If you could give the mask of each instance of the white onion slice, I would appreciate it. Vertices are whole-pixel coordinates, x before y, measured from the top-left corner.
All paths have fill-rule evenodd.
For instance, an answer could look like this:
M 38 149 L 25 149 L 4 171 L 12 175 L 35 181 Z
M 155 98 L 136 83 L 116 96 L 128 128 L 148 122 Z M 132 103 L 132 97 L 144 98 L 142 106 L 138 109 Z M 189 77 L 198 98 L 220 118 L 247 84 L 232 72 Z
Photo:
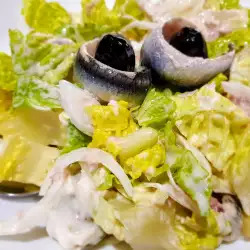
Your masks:
M 71 164 L 78 162 L 85 162 L 89 164 L 101 163 L 115 175 L 118 179 L 128 195 L 131 197 L 133 193 L 133 188 L 129 179 L 122 168 L 113 157 L 112 155 L 102 150 L 93 148 L 80 148 L 58 158 L 53 168 L 46 178 L 44 184 L 41 188 L 40 194 L 42 195 L 46 194 L 47 190 L 52 185 L 54 177 L 63 178 L 64 174 L 64 170 Z
M 71 122 L 81 131 L 86 134 L 90 136 L 93 134 L 93 129 L 92 122 L 89 116 L 85 110 L 83 109 L 86 107 L 94 105 L 99 105 L 99 102 L 94 98 L 92 94 L 91 94 L 87 91 L 77 87 L 69 82 L 64 80 L 62 80 L 59 84 L 60 101 L 63 108 L 66 113 L 70 118 Z

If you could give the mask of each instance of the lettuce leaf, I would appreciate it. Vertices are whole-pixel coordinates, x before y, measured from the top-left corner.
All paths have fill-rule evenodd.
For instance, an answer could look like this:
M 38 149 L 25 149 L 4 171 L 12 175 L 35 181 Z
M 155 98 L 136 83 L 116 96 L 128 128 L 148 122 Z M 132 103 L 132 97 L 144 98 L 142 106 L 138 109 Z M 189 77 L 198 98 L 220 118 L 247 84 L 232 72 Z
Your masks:
M 91 40 L 104 34 L 112 32 L 119 32 L 123 28 L 134 21 L 147 20 L 147 14 L 143 11 L 135 0 L 116 0 L 114 4 L 113 8 L 109 8 L 106 4 L 105 0 L 96 1 L 90 0 L 82 0 L 82 16 L 83 24 L 78 26 L 78 30 L 82 37 L 86 40 Z
M 170 170 L 175 181 L 181 189 L 183 189 L 193 200 L 197 202 L 200 212 L 202 216 L 208 216 L 210 208 L 210 203 L 209 203 L 212 191 L 211 184 L 210 174 L 195 157 L 191 151 L 180 145 L 177 141 L 176 134 L 173 130 L 173 126 L 170 122 L 166 125 L 165 132 L 167 153 L 166 154 L 166 163 L 170 166 Z
M 101 198 L 99 204 L 94 214 L 94 221 L 108 234 L 113 234 L 118 240 L 127 242 L 134 249 L 160 249 L 165 250 L 169 249 L 174 250 L 180 249 L 185 250 L 201 249 L 206 250 L 213 250 L 218 247 L 220 242 L 217 230 L 211 231 L 204 229 L 202 233 L 197 231 L 197 230 L 186 227 L 182 222 L 186 220 L 188 216 L 183 208 L 179 208 L 180 212 L 176 213 L 176 203 L 170 202 L 166 202 L 161 205 L 159 205 L 152 203 L 152 197 L 161 197 L 160 200 L 166 200 L 167 197 L 155 190 L 138 187 L 134 189 L 135 194 L 134 197 L 139 197 L 139 202 L 133 203 L 118 194 L 111 196 L 112 198 L 107 199 Z M 213 226 L 217 226 L 214 222 Z
M 130 175 L 133 180 L 137 179 L 142 176 L 143 173 L 149 181 L 154 177 L 155 177 L 164 172 L 166 172 L 167 168 L 160 167 L 165 164 L 165 148 L 162 144 L 157 144 L 152 147 L 146 150 L 145 150 L 133 157 L 131 157 L 126 160 L 125 161 L 123 165 L 125 172 L 129 175 Z
M 228 49 L 229 44 L 232 44 L 234 47 L 236 51 L 240 51 L 245 46 L 250 43 L 250 29 L 249 29 L 243 28 L 245 29 L 241 29 L 234 31 L 231 33 L 227 35 L 223 36 L 212 42 L 207 43 L 209 57 L 216 57 L 228 52 L 229 47 Z
M 248 191 L 249 187 L 250 180 L 249 176 L 250 172 L 250 149 L 249 145 L 250 139 L 250 134 L 249 130 L 250 126 L 248 126 L 244 132 L 241 137 L 241 139 L 238 145 L 238 149 L 233 159 L 232 163 L 230 167 L 230 176 L 229 174 L 230 182 L 232 183 L 234 191 L 241 202 L 243 208 L 245 212 L 249 217 L 250 215 L 250 195 Z
M 148 93 L 137 114 L 136 119 L 137 119 L 140 126 L 146 127 L 151 126 L 155 127 L 159 127 L 163 126 L 173 113 L 175 109 L 175 105 L 174 103 L 168 96 L 165 92 L 161 92 L 156 90 L 157 89 L 151 89 Z
M 236 55 L 232 66 L 230 70 L 230 81 L 240 82 L 248 86 L 250 86 L 250 56 L 249 58 L 250 49 L 248 48 L 244 48 L 242 51 L 237 54 Z
M 29 76 L 34 76 L 38 77 L 42 80 L 47 82 L 51 84 L 58 84 L 59 80 L 63 79 L 68 75 L 69 71 L 73 65 L 74 59 L 78 48 L 77 45 L 70 40 L 68 40 L 66 44 L 61 42 L 60 38 L 57 38 L 51 35 L 33 32 L 31 32 L 25 37 L 20 31 L 16 30 L 10 30 L 9 32 L 13 63 L 15 72 L 18 76 L 22 75 Z
M 186 137 L 190 144 L 198 148 L 218 171 L 225 171 L 230 165 L 233 157 L 238 148 L 238 144 L 244 130 L 243 128 L 249 123 L 249 119 L 242 110 L 233 104 L 232 102 L 215 91 L 212 85 L 208 85 L 188 95 L 176 95 L 173 99 L 176 103 L 175 121 L 176 125 L 183 136 Z
M 16 136 L 11 136 L 4 139 L 5 146 L 4 150 L 0 156 L 0 181 L 11 181 L 38 185 L 36 186 L 40 186 L 43 182 L 48 172 L 53 165 L 53 161 L 58 157 L 59 153 L 58 149 L 50 147 L 45 146 L 35 142 L 30 141 L 23 137 L 18 135 L 14 135 Z
M 8 55 L 2 52 L 0 52 L 0 89 L 6 90 L 9 91 L 13 91 L 16 87 L 16 77 L 13 69 L 12 58 Z
M 100 105 L 93 105 L 85 108 L 91 119 L 93 124 L 94 129 L 94 133 L 92 139 L 93 139 L 89 146 L 89 147 L 98 148 L 106 150 L 107 146 L 107 141 L 110 136 L 126 136 L 136 131 L 138 127 L 132 119 L 130 110 L 128 108 L 128 103 L 123 101 L 118 102 L 113 102 L 106 106 Z
M 27 77 L 23 76 L 25 77 L 19 77 L 18 79 L 17 88 L 14 95 L 13 100 L 13 107 L 16 108 L 23 106 L 28 106 L 38 110 L 45 110 L 43 111 L 54 109 L 60 109 L 61 107 L 60 101 L 59 98 L 58 88 L 36 77 Z
M 67 129 L 67 137 L 65 145 L 61 153 L 64 154 L 68 153 L 76 149 L 83 147 L 85 147 L 90 143 L 91 139 L 90 137 L 84 134 L 80 131 L 71 123 L 69 123 Z
M 72 23 L 72 19 L 71 16 L 59 3 L 55 2 L 48 3 L 43 0 L 23 0 L 23 6 L 22 13 L 28 25 L 36 31 L 38 32 L 45 33 L 56 34 L 66 27 Z
M 220 10 L 224 10 L 237 9 L 241 8 L 240 1 L 241 0 L 206 0 L 204 7 L 207 9 Z
M 133 133 L 129 134 L 128 136 L 118 137 L 112 136 L 107 139 L 107 144 L 106 146 L 108 151 L 112 153 L 115 157 L 118 157 L 123 163 L 123 161 L 140 153 L 143 151 L 148 149 L 155 145 L 158 141 L 158 134 L 156 130 L 149 128 L 141 128 L 143 129 L 139 129 Z
M 13 101 L 13 106 L 16 108 L 26 104 L 36 109 L 45 110 L 60 108 L 60 105 L 58 91 L 55 86 L 59 81 L 67 76 L 73 64 L 77 49 L 77 46 L 72 41 L 68 44 L 59 44 L 52 35 L 31 32 L 25 37 L 19 30 L 9 30 L 10 40 L 14 70 L 17 76 L 17 86 Z

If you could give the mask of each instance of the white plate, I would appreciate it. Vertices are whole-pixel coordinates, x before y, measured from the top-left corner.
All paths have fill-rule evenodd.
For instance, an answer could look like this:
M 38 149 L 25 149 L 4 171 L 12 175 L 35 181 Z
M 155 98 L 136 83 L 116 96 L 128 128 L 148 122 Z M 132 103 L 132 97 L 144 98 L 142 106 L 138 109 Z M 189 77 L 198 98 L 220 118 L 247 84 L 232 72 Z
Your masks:
M 11 28 L 11 29 L 18 28 L 25 32 L 28 30 L 23 19 L 20 15 L 22 0 L 0 0 L 0 51 L 10 52 L 9 51 L 8 29 Z M 6 238 L 0 238 L 0 250 L 45 250 L 62 250 L 62 248 L 54 241 L 47 237 L 45 230 L 41 229 L 37 229 L 32 235 L 28 235 L 18 236 Z M 0 220 L 5 220 L 9 218 L 22 210 L 26 210 L 33 205 L 37 201 L 34 199 L 24 200 L 22 199 L 18 200 L 0 199 Z M 238 241 L 233 244 L 221 246 L 220 250 L 233 250 L 238 249 L 245 250 L 250 249 L 250 242 Z M 61 3 L 64 7 L 73 12 L 78 12 L 80 9 L 80 0 L 56 0 Z M 243 4 L 250 7 L 250 0 L 242 0 Z M 109 247 L 105 250 L 112 250 L 112 247 Z

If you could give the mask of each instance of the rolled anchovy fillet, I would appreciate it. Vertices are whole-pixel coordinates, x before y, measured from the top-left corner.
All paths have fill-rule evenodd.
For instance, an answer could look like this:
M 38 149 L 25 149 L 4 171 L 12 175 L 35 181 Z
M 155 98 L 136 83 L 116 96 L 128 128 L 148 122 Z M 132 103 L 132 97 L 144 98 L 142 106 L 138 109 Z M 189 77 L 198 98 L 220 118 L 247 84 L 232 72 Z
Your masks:
M 101 100 L 105 102 L 109 102 L 111 100 L 123 100 L 128 102 L 130 106 L 134 106 L 142 103 L 144 99 L 151 84 L 151 73 L 150 69 L 145 68 L 141 68 L 136 72 L 130 72 L 122 71 L 115 69 L 100 62 L 94 58 L 96 50 L 99 41 L 97 39 L 89 43 L 82 45 L 77 54 L 74 69 L 74 76 L 75 80 L 82 84 L 84 88 L 95 95 Z
M 231 67 L 234 58 L 235 52 L 233 51 L 219 57 L 211 59 L 206 59 L 199 57 L 189 57 L 179 51 L 169 44 L 171 37 L 177 32 L 186 27 L 190 27 L 195 28 L 193 24 L 180 18 L 176 18 L 166 23 L 161 27 L 154 29 L 145 40 L 141 52 L 141 61 L 142 65 L 152 68 L 160 77 L 169 82 L 182 87 L 196 87 L 201 86 L 207 83 L 217 75 L 226 71 Z

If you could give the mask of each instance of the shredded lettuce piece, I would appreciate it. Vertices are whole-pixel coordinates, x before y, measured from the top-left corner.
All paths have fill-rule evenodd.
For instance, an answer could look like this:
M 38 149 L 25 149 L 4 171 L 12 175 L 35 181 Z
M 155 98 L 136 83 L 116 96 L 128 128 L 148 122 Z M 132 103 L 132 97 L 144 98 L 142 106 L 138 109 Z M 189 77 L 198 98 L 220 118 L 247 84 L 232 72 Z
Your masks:
M 163 126 L 173 113 L 175 109 L 175 105 L 174 103 L 168 96 L 165 92 L 161 92 L 156 90 L 157 89 L 151 89 L 148 93 L 137 114 L 136 119 L 137 119 L 140 126 L 146 127 L 151 126 L 155 127 L 159 127 Z
M 130 175 L 133 180 L 137 179 L 142 176 L 143 173 L 149 181 L 154 177 L 155 177 L 164 172 L 167 172 L 167 167 L 160 167 L 164 165 L 165 161 L 165 148 L 162 144 L 157 144 L 152 147 L 146 150 L 145 150 L 133 157 L 131 157 L 126 160 L 125 161 L 123 165 L 125 172 Z
M 27 23 L 30 27 L 34 29 L 38 32 L 45 33 L 56 34 L 68 25 L 72 23 L 72 19 L 71 16 L 59 3 L 55 2 L 48 3 L 43 0 L 23 0 L 23 6 L 22 13 Z
M 23 137 L 16 135 L 15 136 L 11 136 L 4 139 L 5 146 L 4 150 L 0 156 L 0 181 L 12 181 L 30 184 L 34 184 L 40 186 L 44 180 L 49 170 L 51 169 L 53 161 L 58 157 L 59 153 L 58 149 L 46 146 L 30 141 Z
M 248 191 L 247 190 L 249 189 L 250 185 L 250 180 L 249 176 L 250 172 L 250 149 L 249 145 L 250 139 L 250 134 L 249 130 L 250 126 L 248 126 L 247 129 L 241 138 L 237 152 L 234 158 L 230 168 L 230 180 L 233 186 L 233 188 L 239 199 L 240 200 L 244 210 L 247 215 L 250 216 L 250 195 Z
M 240 1 L 241 0 L 206 0 L 204 7 L 207 9 L 220 10 L 240 9 L 241 8 Z
M 229 48 L 229 44 L 232 44 L 237 52 L 242 49 L 245 46 L 250 43 L 250 29 L 249 29 L 243 28 L 245 29 L 241 29 L 234 31 L 231 33 L 227 35 L 223 36 L 212 42 L 207 43 L 209 57 L 216 57 L 228 52 Z
M 96 209 L 94 215 L 94 221 L 103 229 L 106 234 L 112 234 L 120 241 L 125 241 L 134 249 L 161 249 L 166 250 L 168 249 L 175 250 L 179 249 L 184 250 L 200 249 L 213 250 L 220 245 L 220 239 L 218 233 L 218 225 L 212 212 L 203 225 L 204 227 L 200 230 L 186 226 L 185 223 L 189 218 L 184 209 L 173 202 L 166 202 L 167 198 L 162 192 L 156 189 L 144 188 L 142 185 L 134 188 L 134 196 L 135 204 L 118 194 L 114 195 L 109 198 L 101 198 L 99 205 Z M 195 222 L 196 226 L 200 223 Z
M 234 155 L 238 148 L 238 137 L 242 132 L 242 127 L 249 123 L 249 119 L 242 110 L 233 104 L 232 102 L 215 91 L 212 85 L 208 85 L 188 95 L 176 95 L 173 99 L 176 103 L 177 109 L 176 107 L 175 117 L 176 125 L 181 133 L 186 137 L 190 144 L 199 149 L 218 171 L 226 171 L 230 164 Z
M 61 153 L 62 154 L 68 153 L 76 149 L 80 148 L 85 147 L 90 143 L 91 139 L 90 137 L 84 134 L 80 131 L 71 123 L 69 123 L 67 129 L 67 137 L 65 145 Z
M 233 81 L 240 82 L 248 86 L 250 86 L 250 59 L 249 55 L 250 51 L 249 47 L 242 50 L 242 51 L 237 54 L 236 55 L 232 66 L 230 70 L 230 81 Z
M 58 88 L 36 77 L 27 77 L 23 76 L 18 78 L 17 88 L 14 95 L 13 100 L 13 107 L 16 108 L 23 106 L 29 106 L 35 109 L 47 111 L 53 109 L 60 109 L 61 107 L 59 96 Z
M 109 137 L 107 141 L 107 150 L 113 154 L 116 158 L 118 156 L 121 161 L 123 161 L 138 154 L 147 149 L 150 148 L 156 144 L 158 140 L 158 134 L 156 130 L 149 128 L 142 128 L 129 135 L 125 137 Z
M 77 49 L 77 46 L 72 41 L 68 44 L 60 44 L 53 35 L 31 32 L 26 37 L 19 30 L 10 30 L 9 32 L 14 70 L 17 76 L 17 86 L 13 101 L 13 106 L 16 108 L 24 105 L 28 105 L 36 109 L 45 110 L 60 108 L 60 104 L 58 92 L 56 86 L 59 81 L 67 76 L 73 64 Z
M 200 212 L 202 216 L 208 216 L 210 207 L 209 201 L 211 196 L 212 191 L 211 184 L 211 174 L 207 171 L 206 167 L 204 168 L 200 161 L 196 159 L 192 152 L 177 143 L 176 133 L 173 130 L 173 124 L 168 122 L 165 129 L 166 145 L 167 150 L 166 157 L 166 163 L 170 166 L 170 170 L 175 181 L 193 200 L 197 202 Z
M 16 77 L 13 69 L 12 58 L 8 55 L 2 52 L 0 54 L 0 89 L 6 90 L 9 91 L 13 91 L 16 87 Z
M 119 32 L 123 28 L 129 24 L 135 21 L 148 20 L 147 14 L 143 11 L 135 0 L 116 0 L 114 4 L 113 8 L 108 8 L 105 0 L 96 1 L 90 0 L 82 0 L 82 18 L 83 24 L 78 26 L 78 30 L 82 37 L 86 40 L 91 40 L 104 34 L 112 32 Z M 142 32 L 140 36 L 146 34 Z
M 70 40 L 65 44 L 60 42 L 60 38 L 57 38 L 52 35 L 33 32 L 31 32 L 25 37 L 20 31 L 16 30 L 10 30 L 9 32 L 12 55 L 14 70 L 17 75 L 34 76 L 38 77 L 42 80 L 47 82 L 51 84 L 58 84 L 59 80 L 60 80 L 67 76 L 70 69 L 72 67 L 77 50 L 77 45 Z
M 91 119 L 93 123 L 94 130 L 93 139 L 89 146 L 89 147 L 98 148 L 106 150 L 107 148 L 107 141 L 110 136 L 114 136 L 118 137 L 122 136 L 126 136 L 136 131 L 138 127 L 133 120 L 131 116 L 131 112 L 128 108 L 128 103 L 123 101 L 117 102 L 114 101 L 107 106 L 99 105 L 95 105 L 85 108 Z

